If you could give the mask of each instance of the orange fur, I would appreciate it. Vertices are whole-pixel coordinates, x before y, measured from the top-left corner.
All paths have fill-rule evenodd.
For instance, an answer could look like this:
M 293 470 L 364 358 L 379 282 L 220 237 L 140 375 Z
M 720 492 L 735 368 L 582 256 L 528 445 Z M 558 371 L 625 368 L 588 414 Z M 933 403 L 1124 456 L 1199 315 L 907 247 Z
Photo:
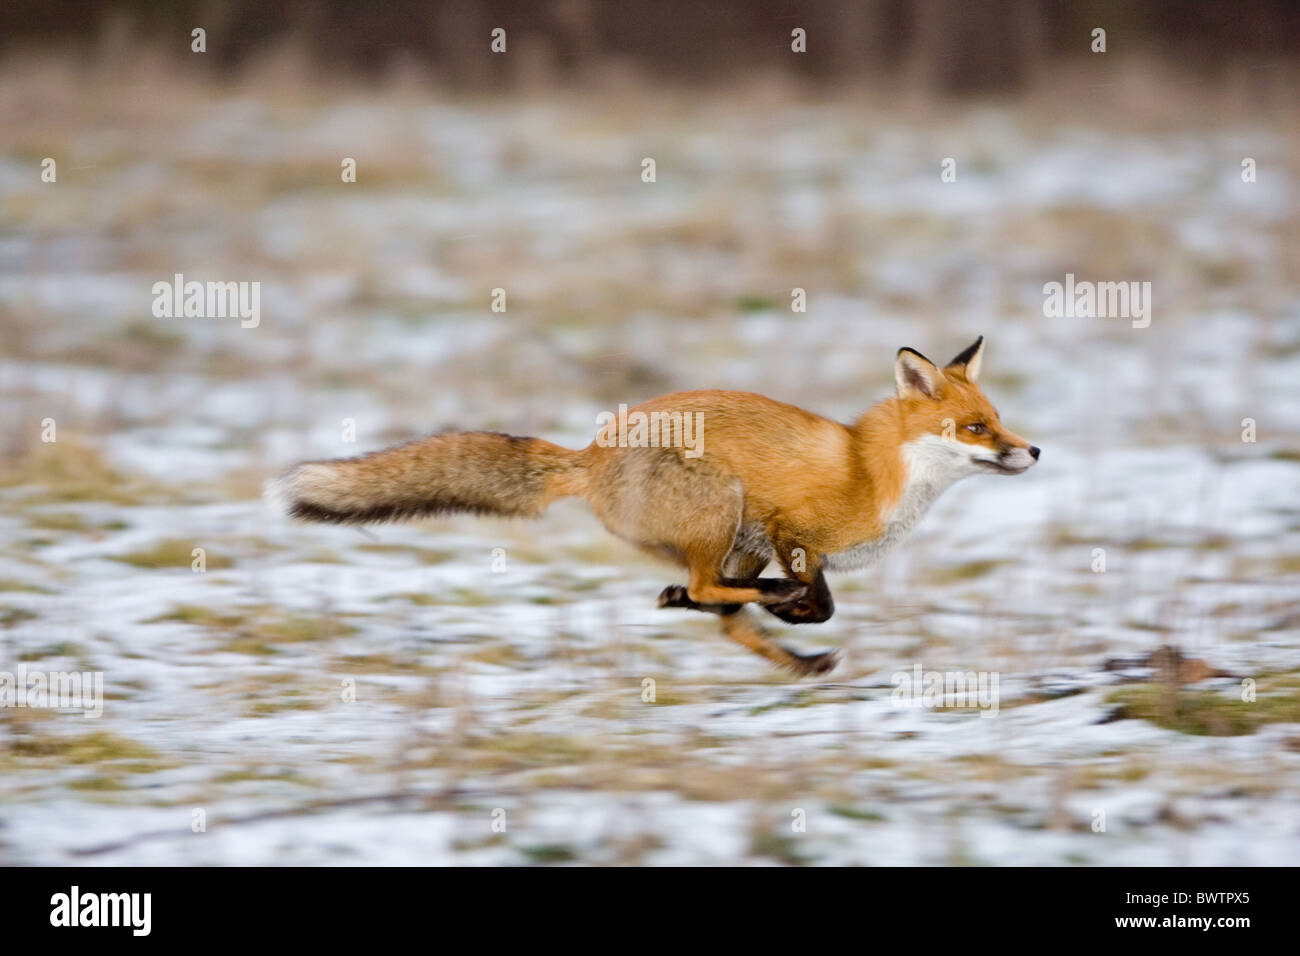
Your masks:
M 737 610 L 740 605 L 757 602 L 792 623 L 823 620 L 831 613 L 830 594 L 822 578 L 826 558 L 884 541 L 900 530 L 899 510 L 909 492 L 909 509 L 923 511 L 930 499 L 916 503 L 917 469 L 934 466 L 907 456 L 928 442 L 956 465 L 1015 473 L 1036 449 L 1007 429 L 976 383 L 982 352 L 982 339 L 942 370 L 911 350 L 901 350 L 896 361 L 897 396 L 878 403 L 849 426 L 755 393 L 710 390 L 681 392 L 653 399 L 629 411 L 697 416 L 704 428 L 697 457 L 680 447 L 623 447 L 600 440 L 577 452 L 540 440 L 484 433 L 445 434 L 354 459 L 301 464 L 282 479 L 281 489 L 296 517 L 330 521 L 370 521 L 458 511 L 523 516 L 538 515 L 555 497 L 582 496 L 607 528 L 650 553 L 688 568 L 688 584 L 666 589 L 660 603 L 722 613 L 727 635 L 770 659 L 800 671 L 819 671 L 834 662 L 823 655 L 803 658 L 773 643 Z M 772 557 L 783 566 L 787 579 L 757 578 Z M 934 446 L 940 438 L 961 444 Z M 1016 469 L 999 464 L 1014 459 Z

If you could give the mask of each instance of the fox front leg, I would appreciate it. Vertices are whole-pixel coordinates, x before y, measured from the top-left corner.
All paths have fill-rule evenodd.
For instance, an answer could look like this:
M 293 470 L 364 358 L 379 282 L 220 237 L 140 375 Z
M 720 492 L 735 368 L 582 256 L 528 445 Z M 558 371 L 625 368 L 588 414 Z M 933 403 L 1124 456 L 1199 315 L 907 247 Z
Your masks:
M 671 585 L 664 588 L 658 598 L 658 608 L 683 608 L 718 614 L 733 614 L 741 608 L 742 604 L 700 604 L 690 600 L 686 586 L 681 585 Z
M 803 598 L 783 603 L 764 605 L 765 609 L 782 620 L 790 624 L 821 623 L 829 619 L 834 614 L 834 603 L 823 572 L 819 569 Z
M 776 642 L 762 629 L 743 605 L 736 603 L 714 604 L 700 604 L 691 600 L 687 588 L 678 584 L 666 588 L 660 596 L 660 607 L 683 607 L 711 612 L 719 615 L 723 632 L 729 639 L 798 676 L 824 675 L 836 666 L 838 655 L 835 651 L 812 654 L 801 654 Z M 767 563 L 766 556 L 746 554 L 731 555 L 726 563 L 724 580 L 758 584 L 757 575 Z M 787 589 L 792 585 L 804 586 L 793 580 L 784 580 L 783 587 Z M 793 603 L 798 604 L 800 599 L 794 598 Z
M 767 562 L 766 558 L 758 555 L 735 553 L 724 560 L 718 584 L 728 589 L 737 589 L 761 592 L 763 603 L 785 603 L 798 598 L 803 588 L 799 582 L 787 579 L 761 579 L 757 577 Z M 684 608 L 722 615 L 732 615 L 744 605 L 742 601 L 698 601 L 691 599 L 688 586 L 672 585 L 662 590 L 658 600 L 658 607 Z
M 756 591 L 761 595 L 757 603 L 776 601 L 779 606 L 786 606 L 801 601 L 806 590 L 803 584 L 789 579 L 747 578 L 721 578 L 718 583 L 719 588 Z M 732 614 L 741 607 L 743 603 L 721 602 L 698 602 L 691 599 L 688 587 L 680 585 L 670 585 L 661 592 L 658 599 L 658 607 L 684 608 L 718 614 Z
M 804 594 L 790 601 L 765 605 L 765 609 L 787 623 L 795 624 L 808 623 L 820 623 L 829 619 L 834 613 L 834 604 L 823 570 L 820 557 L 797 544 L 795 539 L 777 527 L 769 528 L 769 536 L 779 561 L 790 578 L 805 585 L 806 590 Z

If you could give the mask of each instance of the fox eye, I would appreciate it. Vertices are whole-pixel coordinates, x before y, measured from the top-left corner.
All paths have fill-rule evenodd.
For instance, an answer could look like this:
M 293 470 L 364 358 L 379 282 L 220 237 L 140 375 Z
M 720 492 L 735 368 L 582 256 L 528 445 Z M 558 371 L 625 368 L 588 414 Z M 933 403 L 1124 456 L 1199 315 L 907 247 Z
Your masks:
M 969 424 L 965 427 L 972 435 L 982 435 L 987 433 L 988 429 L 983 423 L 978 422 Z

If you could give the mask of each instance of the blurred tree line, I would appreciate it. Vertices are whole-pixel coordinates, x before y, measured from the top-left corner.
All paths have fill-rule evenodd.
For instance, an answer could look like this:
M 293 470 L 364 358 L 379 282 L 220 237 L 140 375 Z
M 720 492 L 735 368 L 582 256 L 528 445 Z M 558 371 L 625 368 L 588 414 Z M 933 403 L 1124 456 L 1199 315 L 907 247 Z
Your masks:
M 401 58 L 413 61 L 446 84 L 477 88 L 506 87 L 526 82 L 540 70 L 560 80 L 612 65 L 628 64 L 648 74 L 684 83 L 733 78 L 757 71 L 786 70 L 815 80 L 850 81 L 888 74 L 948 95 L 1022 89 L 1066 59 L 1091 55 L 1091 30 L 1106 28 L 1108 52 L 1170 60 L 1206 74 L 1294 59 L 1300 48 L 1300 6 L 1293 0 L 778 0 L 374 0 L 41 0 L 9 0 L 0 7 L 0 50 L 36 46 L 94 49 L 110 24 L 156 41 L 172 37 L 188 51 L 190 29 L 201 25 L 208 33 L 207 68 L 229 70 L 284 41 L 294 39 L 328 69 L 380 74 Z M 497 26 L 507 29 L 509 57 L 494 59 L 488 53 L 489 32 Z M 808 56 L 791 56 L 791 30 L 806 29 Z

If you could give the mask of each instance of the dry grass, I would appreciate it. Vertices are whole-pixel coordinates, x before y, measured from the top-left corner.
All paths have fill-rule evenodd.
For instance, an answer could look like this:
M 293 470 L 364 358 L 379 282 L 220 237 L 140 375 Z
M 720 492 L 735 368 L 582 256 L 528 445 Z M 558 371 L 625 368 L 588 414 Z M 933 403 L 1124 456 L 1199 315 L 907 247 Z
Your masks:
M 1269 448 L 1241 447 L 1235 423 L 1287 400 L 1268 364 L 1300 348 L 1286 305 L 1300 293 L 1297 216 L 1266 224 L 1241 217 L 1214 183 L 1250 147 L 1282 182 L 1300 180 L 1300 136 L 1286 109 L 1226 91 L 1116 70 L 1112 96 L 1078 75 L 994 109 L 754 86 L 709 97 L 643 89 L 556 92 L 541 103 L 455 100 L 417 83 L 364 92 L 316 81 L 288 59 L 223 85 L 146 56 L 107 64 L 0 63 L 6 158 L 24 167 L 58 155 L 58 186 L 19 188 L 5 198 L 5 226 L 35 262 L 24 298 L 0 301 L 0 336 L 19 371 L 4 386 L 17 409 L 0 472 L 0 513 L 15 529 L 0 549 L 4 659 L 39 662 L 74 654 L 107 670 L 106 732 L 62 735 L 51 711 L 6 711 L 0 768 L 21 800 L 94 798 L 138 808 L 235 795 L 260 807 L 293 806 L 295 788 L 352 794 L 402 786 L 427 797 L 426 812 L 458 814 L 452 853 L 530 863 L 653 861 L 693 840 L 686 814 L 723 807 L 738 830 L 738 858 L 791 864 L 848 859 L 834 845 L 941 829 L 942 845 L 921 860 L 973 863 L 962 828 L 987 823 L 1028 853 L 1040 832 L 1075 841 L 1047 862 L 1109 861 L 1081 829 L 1073 794 L 1098 801 L 1146 790 L 1292 798 L 1297 784 L 1280 744 L 1270 776 L 1218 766 L 1202 735 L 1267 733 L 1300 718 L 1290 677 L 1263 678 L 1255 705 L 1207 691 L 1109 686 L 1101 664 L 1114 650 L 1172 638 L 1208 640 L 1207 657 L 1285 642 L 1296 602 L 1267 588 L 1300 573 L 1294 545 L 1248 542 L 1217 520 L 1197 529 L 1145 508 L 1141 479 L 1102 487 L 1074 474 L 1032 542 L 952 541 L 984 500 L 968 497 L 887 568 L 836 583 L 837 618 L 824 629 L 780 629 L 802 650 L 842 643 L 852 655 L 830 685 L 793 684 L 722 641 L 712 620 L 653 610 L 654 590 L 678 574 L 647 562 L 575 506 L 530 525 L 441 521 L 373 540 L 313 529 L 273 530 L 252 504 L 263 479 L 293 458 L 350 454 L 441 427 L 485 427 L 586 442 L 598 410 L 683 387 L 752 387 L 844 417 L 889 389 L 889 355 L 900 345 L 950 348 L 987 319 L 997 349 L 985 379 L 1008 419 L 1031 418 L 1063 449 L 1213 447 L 1228 496 L 1237 466 L 1295 466 L 1300 424 L 1266 419 Z M 1119 327 L 1081 326 L 1072 339 L 1040 320 L 1042 276 L 1156 278 L 1169 334 L 1139 388 L 1118 394 L 1125 360 L 1148 346 Z M 1026 200 L 1023 177 L 1052 171 L 1073 136 L 1100 158 L 1145 151 L 1167 159 L 1203 143 L 1197 190 L 1148 201 Z M 1012 678 L 1069 675 L 1073 688 L 1018 687 L 996 721 L 942 710 L 918 716 L 887 709 L 889 668 L 918 659 L 963 669 L 985 660 Z M 178 267 L 266 284 L 262 328 L 151 318 L 147 290 Z M 1240 410 L 1182 395 L 1200 321 L 1220 309 L 1249 316 L 1236 374 Z M 671 809 L 621 812 L 629 830 L 588 839 L 530 828 L 529 814 L 583 800 L 663 799 Z M 939 145 L 962 152 L 961 180 L 951 195 L 927 192 Z M 1137 743 L 1109 746 L 1096 718 L 1124 706 Z M 521 829 L 489 835 L 480 816 L 499 805 L 520 806 Z M 826 828 L 806 841 L 790 831 L 790 808 L 805 807 Z M 166 783 L 166 770 L 200 764 L 204 789 Z M 1224 590 L 1180 617 L 1164 605 L 1201 595 L 1203 582 Z M 661 165 L 655 187 L 638 182 L 639 158 L 652 150 Z M 494 546 L 505 547 L 513 577 L 485 577 Z M 359 153 L 360 182 L 339 183 L 339 156 Z M 187 567 L 203 545 L 212 577 L 158 573 Z M 1087 564 L 1100 539 L 1115 571 L 1094 576 Z M 56 445 L 33 440 L 45 416 L 60 421 Z M 162 743 L 159 726 L 183 729 L 190 750 Z M 810 312 L 788 312 L 794 286 L 810 290 Z M 488 311 L 490 289 L 506 285 L 509 312 Z M 1208 218 L 1220 228 L 1212 249 L 1193 239 Z M 85 247 L 100 258 L 57 260 L 56 250 Z M 344 677 L 357 677 L 358 701 L 339 702 Z M 341 418 L 356 422 L 357 442 L 337 441 Z M 658 681 L 654 705 L 639 698 L 645 677 Z M 1061 102 L 1085 120 L 1063 129 Z M 1300 531 L 1294 508 L 1275 523 Z

